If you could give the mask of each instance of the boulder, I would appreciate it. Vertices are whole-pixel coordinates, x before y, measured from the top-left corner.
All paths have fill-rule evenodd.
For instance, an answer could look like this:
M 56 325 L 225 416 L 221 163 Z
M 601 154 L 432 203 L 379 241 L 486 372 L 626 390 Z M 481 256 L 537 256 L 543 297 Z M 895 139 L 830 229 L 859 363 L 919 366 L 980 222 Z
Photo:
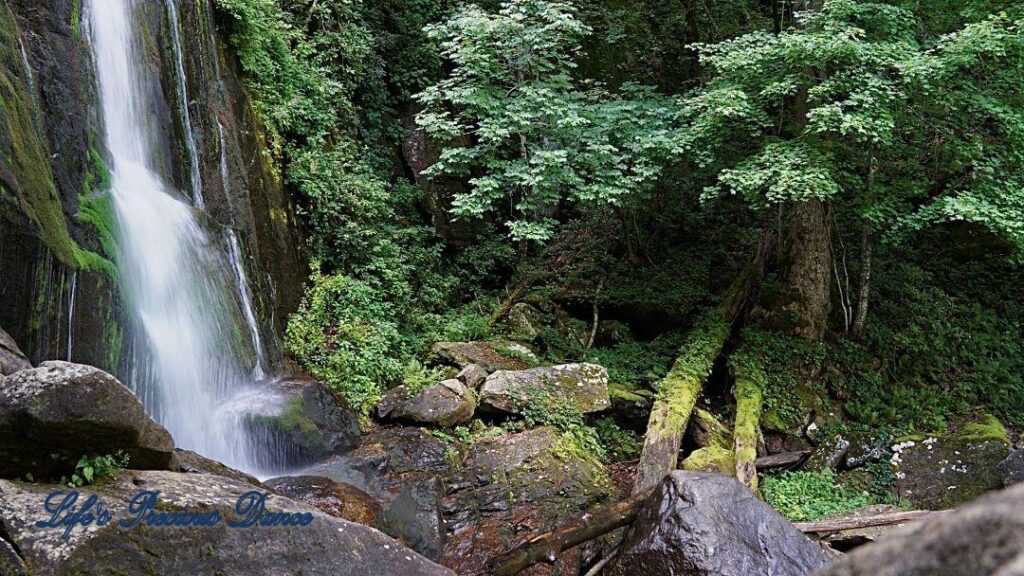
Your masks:
M 1024 481 L 1024 449 L 1020 449 L 1014 451 L 1004 460 L 997 465 L 996 473 L 1002 478 L 1004 486 L 1008 487 L 1014 484 Z
M 405 386 L 400 386 L 389 391 L 378 407 L 379 416 L 445 427 L 450 427 L 470 421 L 476 408 L 476 401 L 474 393 L 458 379 L 449 379 L 428 387 L 410 397 Z
M 1024 500 L 1024 485 L 1018 485 L 999 492 L 987 495 L 957 510 L 927 517 L 888 535 L 880 542 L 861 547 L 851 552 L 848 556 L 816 574 L 820 576 L 930 576 L 991 575 L 1008 576 L 1024 574 Z
M 99 484 L 80 489 L 78 504 L 82 508 L 91 495 L 112 517 L 105 525 L 72 526 L 66 539 L 62 538 L 65 528 L 36 527 L 36 522 L 47 518 L 41 504 L 50 492 L 67 487 L 0 481 L 0 533 L 10 540 L 19 556 L 35 576 L 64 575 L 86 576 L 116 574 L 219 574 L 223 576 L 258 574 L 353 575 L 372 574 L 402 576 L 454 576 L 450 570 L 432 563 L 376 530 L 335 517 L 289 498 L 265 492 L 264 511 L 303 515 L 311 521 L 304 525 L 257 525 L 245 528 L 229 528 L 228 521 L 238 521 L 245 515 L 236 513 L 235 506 L 247 492 L 262 493 L 251 485 L 224 477 L 163 471 L 123 471 Z M 159 515 L 185 511 L 205 514 L 216 510 L 221 520 L 209 526 L 120 526 L 118 521 L 133 517 L 127 506 L 142 491 L 159 491 L 152 513 Z
M 505 323 L 508 329 L 509 336 L 516 340 L 530 342 L 538 338 L 543 332 L 546 319 L 544 314 L 529 304 L 521 302 L 512 306 L 508 312 Z
M 595 412 L 605 410 L 610 406 L 608 373 L 606 369 L 596 364 L 578 363 L 514 371 L 500 370 L 490 375 L 480 388 L 480 403 L 500 411 L 512 413 L 518 412 L 537 395 L 550 396 L 558 400 L 569 403 L 582 412 Z
M 434 560 L 440 559 L 444 543 L 444 533 L 441 516 L 441 500 L 444 494 L 443 479 L 452 469 L 453 463 L 447 446 L 441 441 L 417 428 L 391 428 L 377 431 L 364 436 L 359 447 L 310 468 L 304 473 L 329 478 L 336 481 L 350 484 L 368 493 L 383 506 L 376 526 L 420 553 Z
M 0 377 L 6 376 L 14 373 L 18 371 L 32 368 L 31 364 L 28 359 L 9 334 L 0 327 Z
M 1006 459 L 1010 451 L 1008 445 L 999 441 L 989 441 L 975 442 L 956 437 L 930 438 L 919 441 L 908 441 L 893 446 L 893 461 L 900 496 L 919 508 L 934 510 L 954 507 L 986 492 L 1003 487 L 1003 478 L 996 469 L 999 463 Z
M 480 440 L 468 450 L 458 473 L 448 478 L 446 484 L 448 492 L 443 501 L 444 522 L 448 531 L 442 563 L 460 574 L 483 574 L 488 560 L 556 527 L 595 504 L 609 498 L 612 487 L 600 463 L 574 446 L 551 427 L 542 427 L 518 433 Z M 561 555 L 554 567 L 536 566 L 528 574 L 580 574 L 581 550 L 575 549 Z
M 806 470 L 819 472 L 828 469 L 834 470 L 842 463 L 844 458 L 851 446 L 850 442 L 840 435 L 836 435 L 827 441 L 821 443 L 814 451 L 803 466 Z
M 488 371 L 478 364 L 469 364 L 461 369 L 461 370 L 455 377 L 471 389 L 477 390 L 486 379 L 488 375 Z
M 777 512 L 761 501 L 744 486 L 732 478 L 710 473 L 675 471 L 667 477 L 642 506 L 634 523 L 627 533 L 618 559 L 606 573 L 613 576 L 629 576 L 640 574 L 647 576 L 677 575 L 698 576 L 746 576 L 755 574 L 766 576 L 802 576 L 825 566 L 830 558 L 819 545 L 806 537 Z
M 440 342 L 431 347 L 431 355 L 437 361 L 463 368 L 475 363 L 490 373 L 499 370 L 520 370 L 525 369 L 538 362 L 536 355 L 527 347 L 519 343 L 508 341 L 477 341 L 473 342 Z
M 307 504 L 333 516 L 364 525 L 373 526 L 381 512 L 381 505 L 367 493 L 351 485 L 334 481 L 328 478 L 315 476 L 286 476 L 267 480 L 264 484 L 273 492 Z
M 31 474 L 37 479 L 56 479 L 63 475 L 70 475 L 82 455 L 106 455 L 124 451 L 129 457 L 128 467 L 138 469 L 167 469 L 175 447 L 171 435 L 145 413 L 143 406 L 131 391 L 112 376 L 94 367 L 55 361 L 44 363 L 37 368 L 20 371 L 0 379 L 0 477 L 15 478 Z
M 350 408 L 343 398 L 325 384 L 309 378 L 287 378 L 267 384 L 260 393 L 267 396 L 258 402 L 247 402 L 235 409 L 256 443 L 263 446 L 262 452 L 277 455 L 280 460 L 273 463 L 278 466 L 296 466 L 318 461 L 358 445 L 360 431 L 357 413 Z

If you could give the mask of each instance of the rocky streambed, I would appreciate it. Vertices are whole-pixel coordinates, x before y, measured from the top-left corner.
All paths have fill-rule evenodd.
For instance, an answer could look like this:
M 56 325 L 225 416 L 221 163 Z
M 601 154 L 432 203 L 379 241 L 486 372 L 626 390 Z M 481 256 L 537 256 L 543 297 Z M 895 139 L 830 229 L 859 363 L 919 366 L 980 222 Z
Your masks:
M 414 392 L 395 388 L 381 403 L 376 423 L 359 417 L 330 389 L 311 379 L 288 379 L 274 384 L 281 401 L 248 419 L 254 438 L 289 448 L 289 473 L 264 481 L 175 446 L 171 435 L 145 413 L 132 391 L 99 368 L 53 361 L 34 368 L 5 334 L 0 353 L 0 574 L 383 574 L 488 574 L 505 569 L 499 560 L 510 551 L 542 542 L 566 526 L 595 524 L 629 497 L 629 480 L 608 472 L 630 468 L 628 462 L 608 468 L 553 426 L 474 428 L 472 441 L 452 442 L 453 424 L 514 415 L 537 388 L 583 412 L 607 410 L 611 404 L 606 370 L 590 363 L 537 366 L 483 343 L 448 343 L 435 347 L 436 362 L 451 366 L 451 377 Z M 525 567 L 524 574 L 704 575 L 907 574 L 1014 574 L 1024 547 L 1024 487 L 993 494 L 961 510 L 927 517 L 900 531 L 886 526 L 861 539 L 880 543 L 859 548 L 845 558 L 826 542 L 837 530 L 816 533 L 791 523 L 739 482 L 719 471 L 675 471 L 651 492 L 635 498 L 627 520 Z M 823 439 L 805 466 L 849 468 L 863 455 L 894 460 L 902 490 L 940 509 L 956 503 L 950 494 L 974 496 L 1020 476 L 1020 454 L 989 440 L 923 438 L 881 451 L 842 439 Z M 707 414 L 694 418 L 687 442 L 712 446 L 726 435 Z M 125 454 L 124 468 L 91 471 L 83 480 L 82 455 Z M 766 443 L 784 455 L 789 441 L 772 437 Z

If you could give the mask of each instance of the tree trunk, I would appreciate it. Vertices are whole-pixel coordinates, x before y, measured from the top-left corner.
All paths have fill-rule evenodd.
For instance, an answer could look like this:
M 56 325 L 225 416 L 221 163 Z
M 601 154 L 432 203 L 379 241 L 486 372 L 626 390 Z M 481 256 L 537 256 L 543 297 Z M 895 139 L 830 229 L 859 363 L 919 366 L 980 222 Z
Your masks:
M 809 200 L 794 204 L 790 210 L 783 248 L 784 279 L 788 292 L 784 306 L 793 334 L 816 339 L 822 339 L 826 331 L 831 304 L 830 296 L 831 278 L 831 248 L 830 229 L 831 207 L 821 200 Z
M 868 310 L 870 289 L 870 281 L 872 261 L 872 241 L 869 227 L 865 226 L 862 232 L 861 239 L 861 262 L 858 286 L 857 308 L 855 314 L 852 330 L 853 338 L 860 338 L 862 333 Z

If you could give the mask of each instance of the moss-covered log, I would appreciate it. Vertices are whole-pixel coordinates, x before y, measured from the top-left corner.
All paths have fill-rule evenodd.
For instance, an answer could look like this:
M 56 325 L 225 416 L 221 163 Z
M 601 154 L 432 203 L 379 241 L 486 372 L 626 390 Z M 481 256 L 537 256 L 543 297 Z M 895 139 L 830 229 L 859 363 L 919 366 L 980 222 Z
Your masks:
M 633 495 L 649 491 L 676 467 L 682 437 L 704 383 L 729 336 L 729 325 L 717 309 L 704 314 L 693 329 L 669 373 L 661 383 L 650 416 L 644 446 L 636 473 Z
M 758 492 L 758 479 L 756 466 L 759 423 L 762 406 L 762 391 L 764 379 L 764 373 L 756 359 L 746 354 L 738 353 L 733 356 L 731 362 L 736 378 L 734 394 L 736 399 L 736 414 L 734 432 L 735 473 L 738 480 L 756 493 Z

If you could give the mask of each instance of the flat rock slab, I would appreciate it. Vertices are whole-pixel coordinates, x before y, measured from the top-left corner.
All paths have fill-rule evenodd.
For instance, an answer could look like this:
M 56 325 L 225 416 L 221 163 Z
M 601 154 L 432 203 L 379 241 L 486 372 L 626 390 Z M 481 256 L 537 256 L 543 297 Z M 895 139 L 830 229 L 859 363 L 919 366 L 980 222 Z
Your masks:
M 463 368 L 475 363 L 489 372 L 500 370 L 520 370 L 525 369 L 538 361 L 537 357 L 530 349 L 523 345 L 512 341 L 474 341 L 470 342 L 438 342 L 431 348 L 431 355 L 437 360 Z
M 490 375 L 480 388 L 480 404 L 508 413 L 520 412 L 527 404 L 541 396 L 547 396 L 569 403 L 583 413 L 602 411 L 610 407 L 608 371 L 603 367 L 595 364 L 577 363 L 513 371 L 501 370 Z
M 900 496 L 908 500 L 917 508 L 937 510 L 955 507 L 986 492 L 1003 488 L 1003 478 L 997 470 L 998 465 L 1010 454 L 1009 446 L 998 441 L 971 442 L 953 438 L 928 438 L 919 442 L 906 442 L 896 445 L 893 460 L 896 468 L 897 486 Z
M 67 487 L 0 481 L 0 534 L 13 541 L 19 556 L 34 576 L 85 576 L 117 574 L 217 574 L 225 576 L 260 574 L 303 574 L 307 576 L 361 576 L 369 573 L 384 576 L 454 576 L 453 572 L 430 561 L 374 529 L 333 517 L 303 503 L 270 493 L 264 503 L 265 511 L 311 515 L 308 525 L 229 528 L 227 521 L 241 518 L 233 511 L 241 496 L 257 488 L 245 483 L 217 476 L 156 471 L 126 471 L 80 491 L 81 502 L 94 494 L 113 517 L 105 526 L 92 525 L 74 528 L 64 540 L 60 528 L 37 528 L 34 523 L 43 518 L 42 501 L 51 491 Z M 217 510 L 223 519 L 212 526 L 167 527 L 145 526 L 126 529 L 119 526 L 118 520 L 132 517 L 128 510 L 129 501 L 142 491 L 159 491 L 156 510 L 164 513 L 187 510 L 205 512 Z

